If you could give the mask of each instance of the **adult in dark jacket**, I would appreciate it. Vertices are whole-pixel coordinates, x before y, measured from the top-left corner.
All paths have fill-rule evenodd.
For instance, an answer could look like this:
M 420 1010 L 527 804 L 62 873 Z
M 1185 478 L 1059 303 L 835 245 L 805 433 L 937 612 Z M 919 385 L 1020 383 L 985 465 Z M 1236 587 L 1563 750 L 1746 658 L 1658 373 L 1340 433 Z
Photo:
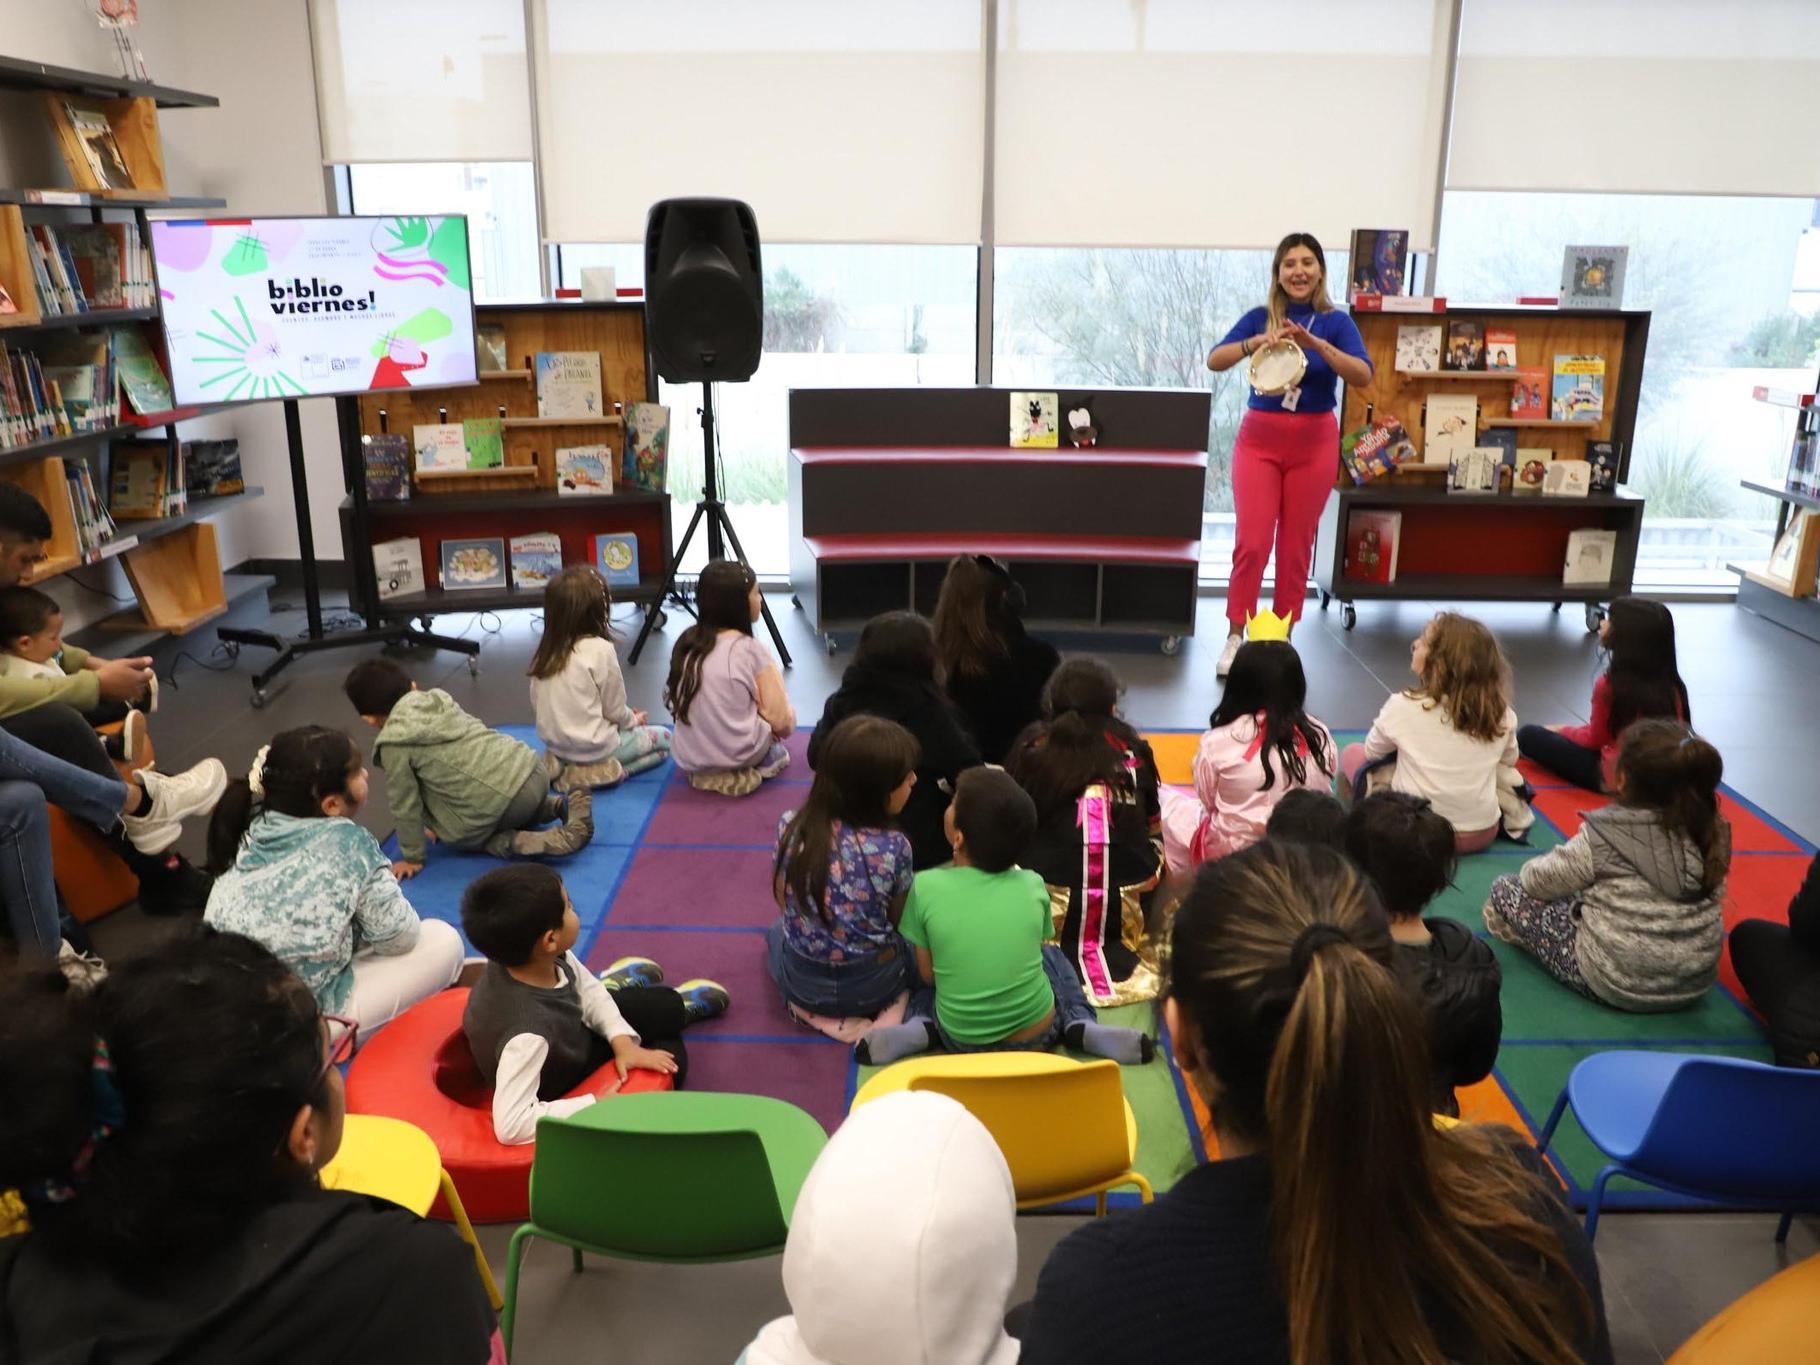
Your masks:
M 1383 790 L 1354 805 L 1347 820 L 1346 852 L 1371 878 L 1388 917 L 1400 973 L 1420 1008 L 1427 1027 L 1432 1079 L 1432 1101 L 1437 1112 L 1457 1117 L 1456 1088 L 1481 1081 L 1493 1070 L 1501 1040 L 1501 967 L 1490 946 L 1457 921 L 1442 917 L 1424 918 L 1420 912 L 1452 882 L 1457 865 L 1456 839 L 1451 822 L 1433 810 L 1425 798 Z
M 853 661 L 845 671 L 839 688 L 828 698 L 821 718 L 811 733 L 807 753 L 810 769 L 816 768 L 822 744 L 838 722 L 859 713 L 895 720 L 918 740 L 921 755 L 911 796 L 898 817 L 898 826 L 910 840 L 916 870 L 946 864 L 953 855 L 942 824 L 959 773 L 982 762 L 980 753 L 956 710 L 937 684 L 934 636 L 929 622 L 913 612 L 891 612 L 871 619 L 862 630 Z
M 1003 563 L 987 555 L 956 556 L 943 581 L 933 621 L 937 658 L 948 695 L 960 710 L 986 763 L 1003 764 L 1014 742 L 1027 726 L 1040 718 L 1043 689 L 1061 658 L 1052 644 L 1027 634 L 1023 625 L 1024 594 Z
M 1789 1067 L 1820 1068 L 1820 858 L 1818 854 L 1789 905 L 1787 926 L 1764 919 L 1745 920 L 1730 933 L 1732 964 L 1753 1003 L 1768 1021 L 1777 1064 Z
M 222 1365 L 273 1361 L 334 1361 L 378 1365 L 417 1360 L 476 1365 L 499 1359 L 494 1321 L 469 1250 L 447 1229 L 380 1200 L 319 1188 L 317 1173 L 340 1146 L 345 1105 L 327 1025 L 308 989 L 266 950 L 246 937 L 195 927 L 117 966 L 91 993 L 80 993 L 52 968 L 0 974 L 0 1187 L 20 1190 L 32 1230 L 0 1241 L 0 1362 Z

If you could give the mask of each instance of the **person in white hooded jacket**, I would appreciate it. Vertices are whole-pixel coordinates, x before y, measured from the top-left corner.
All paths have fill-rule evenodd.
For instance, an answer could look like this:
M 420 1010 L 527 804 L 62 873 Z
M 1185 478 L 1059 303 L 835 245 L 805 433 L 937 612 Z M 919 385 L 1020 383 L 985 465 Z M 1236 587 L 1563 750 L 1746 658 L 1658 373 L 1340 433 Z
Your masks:
M 929 1091 L 885 1095 L 854 1110 L 817 1159 L 797 1199 L 783 1258 L 784 1288 L 795 1313 L 766 1324 L 734 1365 L 1013 1365 L 1020 1345 L 1004 1332 L 1003 1320 L 1016 1272 L 1015 1195 L 1006 1162 L 986 1128 L 956 1101 Z

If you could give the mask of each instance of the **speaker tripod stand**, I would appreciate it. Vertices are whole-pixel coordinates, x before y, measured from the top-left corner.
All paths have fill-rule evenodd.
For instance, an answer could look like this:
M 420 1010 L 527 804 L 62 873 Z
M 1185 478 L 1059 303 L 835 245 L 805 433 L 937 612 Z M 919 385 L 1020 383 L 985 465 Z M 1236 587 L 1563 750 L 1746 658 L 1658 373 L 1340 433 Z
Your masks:
M 644 621 L 627 661 L 635 666 L 659 617 L 664 603 L 674 597 L 681 598 L 676 585 L 681 565 L 696 532 L 705 520 L 709 561 L 725 558 L 725 548 L 730 543 L 735 559 L 750 570 L 750 565 L 718 491 L 718 453 L 712 382 L 704 381 L 701 414 L 704 446 L 704 491 L 667 567 L 655 599 L 646 610 Z M 769 606 L 761 594 L 760 600 L 762 616 L 783 666 L 789 667 L 793 663 Z

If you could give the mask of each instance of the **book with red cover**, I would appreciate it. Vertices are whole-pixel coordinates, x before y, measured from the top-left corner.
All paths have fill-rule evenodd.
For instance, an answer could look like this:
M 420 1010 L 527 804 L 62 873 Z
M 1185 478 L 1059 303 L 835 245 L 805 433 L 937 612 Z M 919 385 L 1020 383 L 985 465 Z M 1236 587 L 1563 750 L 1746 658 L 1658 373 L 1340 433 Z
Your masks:
M 1402 513 L 1397 511 L 1359 509 L 1351 512 L 1348 519 L 1343 568 L 1344 577 L 1355 580 L 1387 584 L 1395 582 Z
M 1485 367 L 1489 370 L 1512 370 L 1517 368 L 1517 337 L 1514 329 L 1502 327 L 1487 327 L 1485 334 Z
M 1550 391 L 1549 371 L 1543 367 L 1521 366 L 1516 369 L 1511 394 L 1509 415 L 1513 418 L 1526 419 L 1547 419 Z

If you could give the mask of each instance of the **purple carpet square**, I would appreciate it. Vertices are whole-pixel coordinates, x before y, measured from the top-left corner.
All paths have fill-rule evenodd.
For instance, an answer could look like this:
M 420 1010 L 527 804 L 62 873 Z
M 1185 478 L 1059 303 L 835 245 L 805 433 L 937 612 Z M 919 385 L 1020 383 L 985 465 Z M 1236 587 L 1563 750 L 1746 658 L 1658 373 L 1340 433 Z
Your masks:
M 622 925 L 654 925 L 679 928 L 714 927 L 765 928 L 778 914 L 771 896 L 772 854 L 764 849 L 642 848 L 638 849 L 608 913 L 608 922 L 614 929 Z
M 712 1037 L 718 1033 L 799 1037 L 808 1042 L 816 1036 L 791 1020 L 768 973 L 765 960 L 765 937 L 762 933 L 603 928 L 585 962 L 598 973 L 619 957 L 634 955 L 652 958 L 662 965 L 668 985 L 704 976 L 726 987 L 733 1003 L 727 1015 L 690 1029 L 688 1038 Z
M 845 1117 L 848 1072 L 853 1064 L 851 1050 L 826 1040 L 797 1043 L 713 1041 L 701 1030 L 690 1030 L 687 1039 L 690 1062 L 688 1085 L 691 1090 L 759 1094 L 779 1098 L 808 1112 L 830 1133 Z
M 807 747 L 813 727 L 803 727 L 794 732 L 784 743 L 792 758 L 792 763 L 781 776 L 781 780 L 810 781 L 813 776 L 807 760 Z
M 745 846 L 770 850 L 775 848 L 779 821 L 785 812 L 799 807 L 809 791 L 803 784 L 769 782 L 749 796 L 734 798 L 694 789 L 685 780 L 671 783 L 644 833 L 643 845 Z

